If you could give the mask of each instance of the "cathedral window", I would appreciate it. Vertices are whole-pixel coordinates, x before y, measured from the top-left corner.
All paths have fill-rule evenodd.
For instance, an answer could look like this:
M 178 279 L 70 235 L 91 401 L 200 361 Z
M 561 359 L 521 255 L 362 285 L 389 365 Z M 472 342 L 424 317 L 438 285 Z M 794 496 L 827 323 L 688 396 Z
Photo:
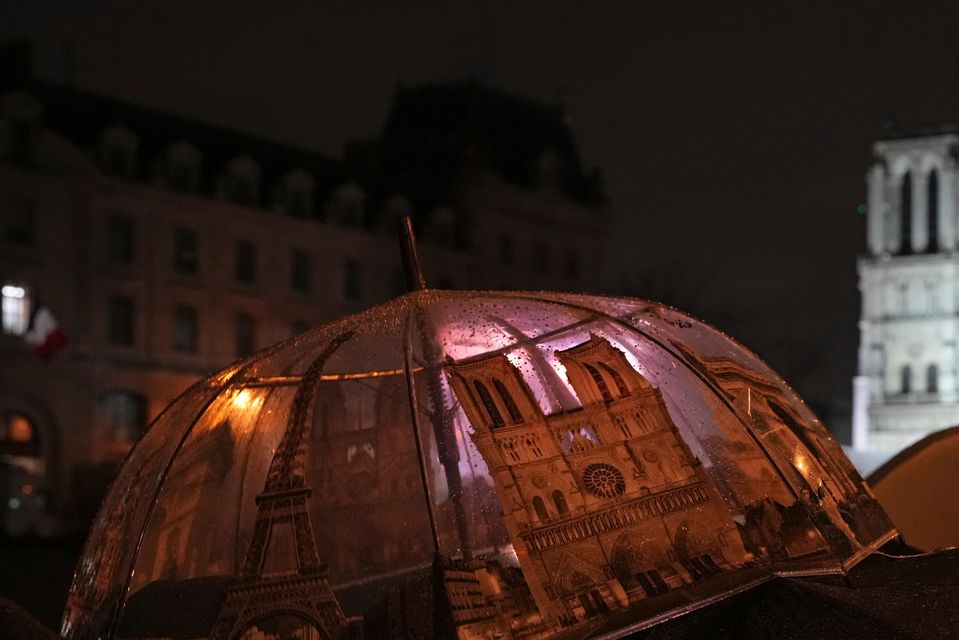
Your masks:
M 906 394 L 911 392 L 911 369 L 909 365 L 906 365 L 902 367 L 900 374 L 901 380 L 901 393 Z
M 926 374 L 926 389 L 927 393 L 936 393 L 938 390 L 938 369 L 936 364 L 931 364 L 927 367 Z
M 490 418 L 492 425 L 500 427 L 505 425 L 503 418 L 491 395 L 485 385 L 477 379 L 474 383 L 474 387 Z
M 521 414 L 511 395 L 503 383 L 498 379 L 493 379 L 493 384 L 502 401 L 506 408 L 512 423 L 524 422 Z
M 561 515 L 569 513 L 569 508 L 564 495 L 560 490 L 553 490 L 552 497 L 557 509 L 557 512 Z
M 927 249 L 930 253 L 939 251 L 938 228 L 939 202 L 939 192 L 938 175 L 936 170 L 932 170 L 928 176 L 927 191 L 927 210 L 928 240 Z
M 582 476 L 583 483 L 587 491 L 596 497 L 605 498 L 611 498 L 623 495 L 625 491 L 625 480 L 623 475 L 615 466 L 604 463 L 594 463 L 586 466 Z
M 604 363 L 598 363 L 612 378 L 621 397 L 625 397 L 629 395 L 629 391 L 622 376 L 613 368 Z
M 911 174 L 907 172 L 903 177 L 900 188 L 900 229 L 901 233 L 900 242 L 900 253 L 911 253 L 912 213 L 912 183 Z
M 608 403 L 613 401 L 613 397 L 604 379 L 599 371 L 593 366 L 584 363 L 585 368 L 587 369 L 598 388 L 602 396 L 604 401 Z
M 540 496 L 535 496 L 533 499 L 533 507 L 536 513 L 538 518 L 541 522 L 545 522 L 549 520 L 549 515 L 546 508 L 545 504 L 543 500 Z

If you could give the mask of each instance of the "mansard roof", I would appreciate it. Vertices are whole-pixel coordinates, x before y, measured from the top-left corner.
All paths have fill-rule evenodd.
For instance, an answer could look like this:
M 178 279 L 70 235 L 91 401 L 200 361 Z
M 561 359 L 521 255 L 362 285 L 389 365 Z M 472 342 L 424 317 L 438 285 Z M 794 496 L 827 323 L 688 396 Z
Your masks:
M 165 157 L 167 150 L 174 144 L 186 142 L 197 148 L 201 155 L 199 192 L 210 193 L 214 192 L 217 178 L 226 172 L 230 162 L 241 156 L 253 157 L 261 169 L 262 184 L 268 187 L 297 170 L 305 171 L 315 178 L 319 192 L 323 193 L 346 180 L 345 167 L 341 161 L 317 152 L 279 143 L 245 133 L 134 105 L 123 101 L 32 78 L 9 89 L 19 89 L 36 97 L 44 106 L 42 121 L 45 126 L 84 149 L 96 149 L 104 131 L 120 125 L 131 131 L 138 139 L 135 179 L 148 181 L 152 179 L 156 161 Z M 270 189 L 261 189 L 259 205 L 269 206 Z
M 562 109 L 493 89 L 474 81 L 424 85 L 398 89 L 380 140 L 380 164 L 387 186 L 406 189 L 416 199 L 442 199 L 441 191 L 451 189 L 461 170 L 477 166 L 492 170 L 508 183 L 532 189 L 537 188 L 537 166 L 544 154 L 551 153 L 558 158 L 558 176 L 562 195 L 582 204 L 600 204 L 604 199 L 597 174 L 584 173 L 572 135 Z

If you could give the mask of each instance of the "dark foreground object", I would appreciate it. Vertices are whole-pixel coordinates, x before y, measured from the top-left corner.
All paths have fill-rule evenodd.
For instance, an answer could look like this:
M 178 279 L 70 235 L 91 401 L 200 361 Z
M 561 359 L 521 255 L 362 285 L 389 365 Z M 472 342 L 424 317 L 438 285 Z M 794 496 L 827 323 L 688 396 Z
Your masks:
M 808 640 L 812 638 L 827 640 L 892 640 L 952 638 L 959 625 L 959 548 L 919 556 L 898 557 L 876 553 L 861 563 L 847 577 L 809 578 L 778 578 L 731 598 L 630 636 L 631 640 L 677 640 L 691 638 L 750 640 Z M 0 636 L 5 640 L 55 640 L 58 636 L 16 605 L 0 598 Z
M 740 640 L 759 639 L 793 640 L 826 639 L 849 640 L 954 638 L 959 625 L 959 548 L 919 556 L 899 558 L 876 554 L 863 561 L 845 578 L 779 578 L 729 599 L 631 636 L 632 640 L 675 640 L 691 638 L 732 639 Z

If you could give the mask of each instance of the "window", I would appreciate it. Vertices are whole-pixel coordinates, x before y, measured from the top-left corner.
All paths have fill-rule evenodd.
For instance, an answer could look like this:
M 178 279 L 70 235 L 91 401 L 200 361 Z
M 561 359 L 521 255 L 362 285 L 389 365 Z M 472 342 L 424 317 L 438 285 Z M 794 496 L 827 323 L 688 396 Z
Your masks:
M 34 423 L 27 415 L 17 412 L 11 412 L 4 415 L 0 425 L 0 454 L 6 454 L 16 456 L 40 457 L 41 453 L 39 434 Z
M 35 221 L 33 200 L 18 193 L 11 196 L 8 201 L 5 213 L 6 222 L 4 230 L 4 240 L 10 244 L 22 246 L 30 246 L 34 243 Z
M 111 390 L 101 396 L 98 403 L 99 422 L 107 428 L 114 439 L 126 443 L 133 444 L 140 438 L 145 431 L 147 425 L 146 398 L 141 394 L 125 390 Z
M 503 403 L 506 407 L 509 414 L 511 422 L 516 423 L 522 422 L 523 420 L 522 416 L 510 393 L 502 382 L 498 379 L 494 379 L 493 384 Z
M 252 283 L 256 281 L 256 248 L 251 242 L 244 240 L 240 240 L 236 242 L 235 253 L 235 265 L 234 274 L 236 279 L 241 282 Z
M 583 483 L 587 491 L 597 497 L 604 498 L 610 498 L 622 495 L 625 491 L 625 480 L 623 475 L 615 466 L 604 463 L 594 463 L 586 466 L 583 472 Z
M 593 366 L 584 363 L 584 366 L 588 371 L 601 394 L 604 401 L 608 403 L 613 401 L 614 399 L 610 392 L 606 382 L 601 373 Z
M 936 364 L 931 364 L 927 367 L 926 374 L 926 393 L 937 393 L 938 389 L 938 369 Z
M 538 518 L 541 522 L 545 522 L 549 520 L 549 515 L 544 502 L 540 496 L 534 496 L 533 501 L 533 506 Z
M 927 191 L 927 212 L 928 238 L 927 251 L 936 253 L 939 249 L 938 228 L 939 204 L 939 188 L 937 171 L 932 170 L 928 176 Z
M 901 393 L 906 394 L 911 392 L 911 369 L 909 365 L 906 365 L 902 367 L 900 374 L 901 380 Z
M 900 253 L 911 253 L 911 243 L 912 217 L 912 182 L 911 175 L 908 171 L 903 177 L 900 187 L 900 228 L 901 232 L 900 245 Z
M 506 234 L 500 234 L 498 237 L 497 254 L 499 261 L 504 264 L 511 264 L 513 261 L 513 241 L 512 237 Z
M 629 391 L 621 375 L 614 369 L 606 364 L 601 362 L 599 366 L 608 373 L 613 380 L 621 397 L 629 396 Z
M 109 218 L 108 227 L 110 260 L 119 264 L 129 264 L 133 262 L 135 254 L 135 245 L 134 222 L 130 217 L 122 215 L 114 215 Z
M 129 296 L 111 296 L 109 307 L 109 341 L 113 344 L 127 346 L 133 345 L 135 340 L 134 325 L 134 302 Z
M 569 508 L 564 495 L 561 490 L 554 490 L 552 494 L 553 500 L 556 506 L 557 511 L 560 515 L 569 513 Z
M 358 262 L 351 260 L 347 260 L 344 264 L 343 294 L 345 299 L 350 300 L 357 300 L 361 298 L 362 294 L 362 273 L 361 266 Z
M 177 228 L 174 233 L 174 267 L 177 273 L 191 275 L 196 274 L 198 270 L 197 234 L 194 230 L 186 228 Z
M 255 350 L 255 332 L 256 328 L 253 318 L 245 314 L 237 314 L 235 318 L 235 350 L 238 357 L 244 358 L 250 356 Z
M 177 306 L 175 313 L 174 342 L 174 348 L 178 351 L 188 353 L 196 353 L 198 340 L 199 318 L 197 309 L 190 306 Z
M 294 249 L 291 254 L 291 286 L 294 291 L 302 293 L 310 292 L 311 287 L 311 262 L 309 254 L 306 251 Z
M 505 425 L 503 418 L 491 395 L 485 385 L 477 379 L 474 383 L 474 387 L 478 395 L 490 418 L 492 425 L 497 427 L 501 427 Z
M 25 333 L 29 325 L 30 311 L 30 301 L 29 290 L 25 287 L 14 284 L 4 284 L 0 290 L 2 294 L 2 328 L 4 334 L 13 335 L 21 335 Z

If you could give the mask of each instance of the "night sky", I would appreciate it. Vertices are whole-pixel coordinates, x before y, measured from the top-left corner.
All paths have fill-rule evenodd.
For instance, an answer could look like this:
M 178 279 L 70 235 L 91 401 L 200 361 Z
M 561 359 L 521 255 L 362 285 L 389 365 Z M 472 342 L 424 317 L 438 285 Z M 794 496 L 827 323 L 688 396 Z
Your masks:
M 14 3 L 8 0 L 0 11 L 0 39 L 35 39 L 40 74 L 60 80 L 68 73 L 81 88 L 338 155 L 346 141 L 377 135 L 397 85 L 477 77 L 497 87 L 566 107 L 586 166 L 602 168 L 615 219 L 609 259 L 612 291 L 666 300 L 714 322 L 765 357 L 816 407 L 848 403 L 855 366 L 858 308 L 855 262 L 864 249 L 865 217 L 855 210 L 865 199 L 864 175 L 870 163 L 870 145 L 886 119 L 908 124 L 959 120 L 959 13 L 955 3 L 889 2 L 523 2 L 395 2 L 79 1 Z M 72 41 L 72 65 L 63 64 L 64 41 Z M 842 419 L 826 415 L 841 432 Z

